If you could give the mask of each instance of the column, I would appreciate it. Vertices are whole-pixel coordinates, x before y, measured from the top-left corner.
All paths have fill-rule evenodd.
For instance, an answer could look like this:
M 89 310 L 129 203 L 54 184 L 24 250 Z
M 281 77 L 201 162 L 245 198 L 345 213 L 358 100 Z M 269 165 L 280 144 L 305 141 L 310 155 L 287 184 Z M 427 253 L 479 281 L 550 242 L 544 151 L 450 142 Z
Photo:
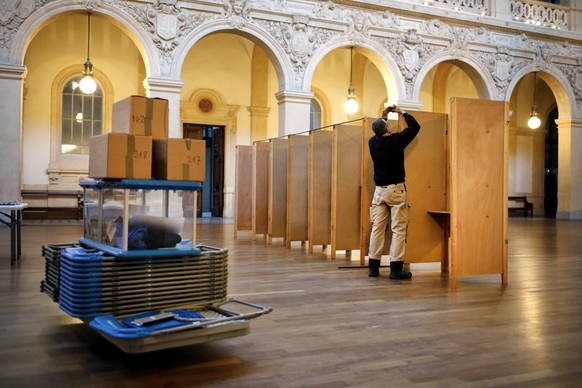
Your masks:
M 279 136 L 281 136 L 308 131 L 310 128 L 310 113 L 311 101 L 313 97 L 313 93 L 309 92 L 284 90 L 277 93 L 276 97 L 278 101 L 279 109 L 278 115 L 279 119 L 278 128 L 279 126 Z
M 144 82 L 144 86 L 148 97 L 156 98 L 163 98 L 168 100 L 169 110 L 169 138 L 182 138 L 183 136 L 180 118 L 180 108 L 181 92 L 184 82 L 181 80 L 166 78 L 158 78 L 148 77 Z
M 578 150 L 582 149 L 582 119 L 565 118 L 555 120 L 558 127 L 558 207 L 557 218 L 564 219 L 582 219 L 582 153 Z
M 512 20 L 511 7 L 511 2 L 507 0 L 490 0 L 490 15 L 493 17 L 504 20 Z
M 0 116 L 2 120 L 0 127 L 0 183 L 0 201 L 4 202 L 9 201 L 20 200 L 20 196 L 22 163 L 22 113 L 23 91 L 23 81 L 26 68 L 20 65 L 0 64 L 0 89 L 2 92 L 0 95 Z

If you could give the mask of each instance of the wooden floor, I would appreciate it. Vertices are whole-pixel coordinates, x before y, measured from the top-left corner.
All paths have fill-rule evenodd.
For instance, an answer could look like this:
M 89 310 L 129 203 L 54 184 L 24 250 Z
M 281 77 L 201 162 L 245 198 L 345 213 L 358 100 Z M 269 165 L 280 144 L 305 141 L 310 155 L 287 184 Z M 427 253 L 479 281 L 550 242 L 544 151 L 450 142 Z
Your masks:
M 0 228 L 0 387 L 408 387 L 582 387 L 582 222 L 518 218 L 511 218 L 509 224 L 509 286 L 502 287 L 499 275 L 460 278 L 458 290 L 450 290 L 447 274 L 440 274 L 438 264 L 412 265 L 413 281 L 391 281 L 385 277 L 368 279 L 366 269 L 340 269 L 339 266 L 360 264 L 357 258 L 347 259 L 342 254 L 334 261 L 325 253 L 307 254 L 307 248 L 294 243 L 289 251 L 280 241 L 269 247 L 263 239 L 251 242 L 250 233 L 242 232 L 234 240 L 232 223 L 208 222 L 198 228 L 200 242 L 229 248 L 229 296 L 274 307 L 272 313 L 252 321 L 250 335 L 215 342 L 136 355 L 123 353 L 88 326 L 68 316 L 39 289 L 40 282 L 44 277 L 44 260 L 41 255 L 41 245 L 49 243 L 77 241 L 83 232 L 79 225 L 24 225 L 23 257 L 14 267 L 10 268 L 7 227 Z

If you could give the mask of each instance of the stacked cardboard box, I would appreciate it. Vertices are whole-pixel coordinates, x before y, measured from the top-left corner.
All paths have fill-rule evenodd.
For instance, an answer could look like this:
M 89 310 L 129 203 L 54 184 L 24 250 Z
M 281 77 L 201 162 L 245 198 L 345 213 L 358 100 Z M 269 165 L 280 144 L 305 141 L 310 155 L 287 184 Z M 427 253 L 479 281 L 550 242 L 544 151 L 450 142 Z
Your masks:
M 203 181 L 205 177 L 205 141 L 188 139 L 168 138 L 168 101 L 164 99 L 138 96 L 130 96 L 113 104 L 112 132 L 91 138 L 89 168 L 89 177 L 99 179 L 149 179 Z
M 152 175 L 155 179 L 170 180 L 204 181 L 205 177 L 205 141 L 201 140 L 171 138 L 173 139 L 155 139 L 153 142 L 153 162 Z

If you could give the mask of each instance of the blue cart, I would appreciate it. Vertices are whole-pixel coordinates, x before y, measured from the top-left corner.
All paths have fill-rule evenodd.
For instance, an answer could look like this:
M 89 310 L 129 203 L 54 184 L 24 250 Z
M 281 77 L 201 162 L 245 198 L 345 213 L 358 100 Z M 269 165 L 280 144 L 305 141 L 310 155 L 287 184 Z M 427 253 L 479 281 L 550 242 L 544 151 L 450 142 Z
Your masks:
M 184 195 L 183 191 L 196 192 L 200 187 L 199 182 L 165 181 L 90 181 L 81 183 L 85 190 L 84 217 L 84 237 L 77 243 L 44 245 L 43 250 L 47 270 L 40 288 L 69 315 L 80 319 L 126 353 L 141 353 L 246 335 L 250 329 L 250 320 L 270 312 L 271 308 L 229 298 L 227 294 L 228 272 L 227 268 L 228 250 L 195 243 L 196 196 Z M 184 203 L 183 198 L 194 203 Z

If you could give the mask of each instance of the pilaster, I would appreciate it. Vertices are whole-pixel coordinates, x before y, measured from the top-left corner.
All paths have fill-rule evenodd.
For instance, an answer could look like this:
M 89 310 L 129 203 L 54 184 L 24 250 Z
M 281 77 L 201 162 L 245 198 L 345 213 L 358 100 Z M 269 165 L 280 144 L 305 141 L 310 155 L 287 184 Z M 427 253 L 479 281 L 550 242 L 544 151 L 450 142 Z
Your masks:
M 284 90 L 277 93 L 276 96 L 279 108 L 279 136 L 281 136 L 308 131 L 310 124 L 310 113 L 311 101 L 314 95 L 312 92 Z
M 577 119 L 567 118 L 555 120 L 558 127 L 559 140 L 558 151 L 558 213 L 556 217 L 564 219 L 582 219 L 582 153 L 578 150 L 582 149 L 582 119 Z
M 182 138 L 183 136 L 180 124 L 180 106 L 181 92 L 184 82 L 181 80 L 165 78 L 158 78 L 150 77 L 144 80 L 144 86 L 148 97 L 156 98 L 163 98 L 168 100 L 169 110 L 169 132 L 168 134 L 170 138 Z
M 20 200 L 21 177 L 22 163 L 22 114 L 23 92 L 23 81 L 26 70 L 25 66 L 5 64 L 0 64 L 0 89 L 2 92 L 0 95 L 0 116 L 2 120 L 0 127 L 1 146 L 0 147 L 0 182 L 2 182 L 0 189 L 0 202 L 9 201 Z

